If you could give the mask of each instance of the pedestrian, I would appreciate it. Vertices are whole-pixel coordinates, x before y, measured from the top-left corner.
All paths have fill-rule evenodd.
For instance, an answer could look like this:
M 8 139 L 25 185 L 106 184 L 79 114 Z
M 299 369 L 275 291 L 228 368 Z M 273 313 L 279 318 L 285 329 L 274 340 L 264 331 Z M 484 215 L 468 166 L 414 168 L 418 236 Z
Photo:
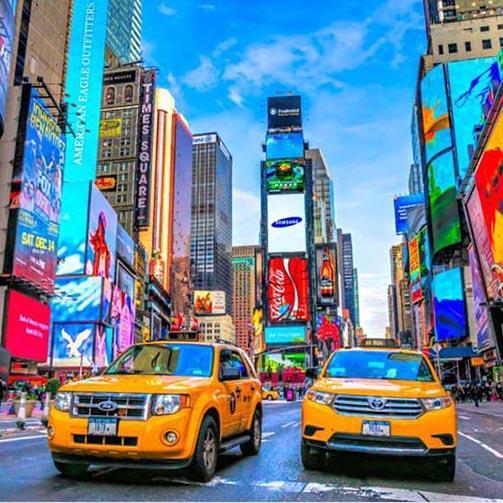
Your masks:
M 1 377 L 0 379 L 0 407 L 1 409 L 1 404 L 3 400 L 5 389 L 6 391 L 6 387 L 3 379 Z
M 472 400 L 474 401 L 475 407 L 479 408 L 480 393 L 480 389 L 477 383 L 473 382 L 470 387 L 471 395 Z

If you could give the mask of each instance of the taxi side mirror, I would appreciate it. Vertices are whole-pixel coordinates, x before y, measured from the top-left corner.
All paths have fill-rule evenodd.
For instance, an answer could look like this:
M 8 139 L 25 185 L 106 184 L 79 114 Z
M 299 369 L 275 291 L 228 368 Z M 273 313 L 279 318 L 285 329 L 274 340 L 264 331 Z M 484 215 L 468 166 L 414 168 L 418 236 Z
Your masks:
M 318 379 L 320 373 L 320 369 L 318 368 L 307 368 L 306 371 L 305 376 L 306 374 L 306 378 L 310 378 L 315 380 Z
M 225 367 L 221 369 L 220 374 L 220 380 L 223 381 L 227 381 L 236 380 L 240 379 L 240 373 L 239 369 L 235 368 L 225 368 Z

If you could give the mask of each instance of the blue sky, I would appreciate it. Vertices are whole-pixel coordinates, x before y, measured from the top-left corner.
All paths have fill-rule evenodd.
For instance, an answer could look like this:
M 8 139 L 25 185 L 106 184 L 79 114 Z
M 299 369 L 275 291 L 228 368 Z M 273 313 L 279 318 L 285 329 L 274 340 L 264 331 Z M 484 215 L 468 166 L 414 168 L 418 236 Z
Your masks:
M 406 193 L 408 173 L 411 160 L 410 131 L 411 109 L 419 56 L 425 49 L 424 21 L 421 2 L 417 0 L 318 0 L 310 2 L 303 0 L 165 0 L 161 2 L 144 1 L 144 59 L 160 68 L 159 85 L 168 88 L 176 98 L 178 110 L 187 117 L 193 133 L 217 130 L 233 155 L 234 244 L 258 243 L 259 215 L 259 163 L 262 158 L 261 143 L 265 137 L 266 96 L 291 92 L 302 95 L 305 136 L 311 147 L 321 148 L 328 162 L 336 193 L 335 212 L 337 225 L 353 235 L 355 263 L 359 271 L 361 323 L 369 334 L 382 335 L 388 322 L 386 289 L 390 280 L 389 247 L 400 240 L 394 234 L 392 195 Z

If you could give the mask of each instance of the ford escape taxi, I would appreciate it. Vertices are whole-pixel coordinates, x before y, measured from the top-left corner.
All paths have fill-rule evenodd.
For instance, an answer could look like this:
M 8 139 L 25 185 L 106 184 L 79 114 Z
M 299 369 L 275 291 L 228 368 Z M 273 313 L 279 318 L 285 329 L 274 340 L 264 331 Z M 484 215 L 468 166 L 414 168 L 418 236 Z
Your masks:
M 261 422 L 262 418 L 261 385 L 246 354 L 236 347 L 225 344 L 186 343 L 160 341 L 132 346 L 113 362 L 100 376 L 65 385 L 58 392 L 49 416 L 47 430 L 49 445 L 56 468 L 65 475 L 76 476 L 83 474 L 90 465 L 102 465 L 153 468 L 188 469 L 189 476 L 200 481 L 209 481 L 214 474 L 218 453 L 239 445 L 244 455 L 257 455 L 261 444 Z
M 383 455 L 431 457 L 435 476 L 442 480 L 452 481 L 455 475 L 455 452 L 457 441 L 456 410 L 451 396 L 444 390 L 429 361 L 416 351 L 385 348 L 359 348 L 336 351 L 326 363 L 318 379 L 304 397 L 302 409 L 302 440 L 301 451 L 302 463 L 306 469 L 319 469 L 323 467 L 326 452 L 341 452 Z

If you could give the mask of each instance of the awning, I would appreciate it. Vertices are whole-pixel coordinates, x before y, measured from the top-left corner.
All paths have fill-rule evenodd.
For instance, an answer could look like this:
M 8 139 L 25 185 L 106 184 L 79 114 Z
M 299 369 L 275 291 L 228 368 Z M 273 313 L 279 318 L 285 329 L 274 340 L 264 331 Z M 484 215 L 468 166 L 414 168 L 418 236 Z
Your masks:
M 475 352 L 472 347 L 468 346 L 458 346 L 460 347 L 441 348 L 439 356 L 440 360 L 456 360 L 475 357 L 480 356 L 479 353 Z

